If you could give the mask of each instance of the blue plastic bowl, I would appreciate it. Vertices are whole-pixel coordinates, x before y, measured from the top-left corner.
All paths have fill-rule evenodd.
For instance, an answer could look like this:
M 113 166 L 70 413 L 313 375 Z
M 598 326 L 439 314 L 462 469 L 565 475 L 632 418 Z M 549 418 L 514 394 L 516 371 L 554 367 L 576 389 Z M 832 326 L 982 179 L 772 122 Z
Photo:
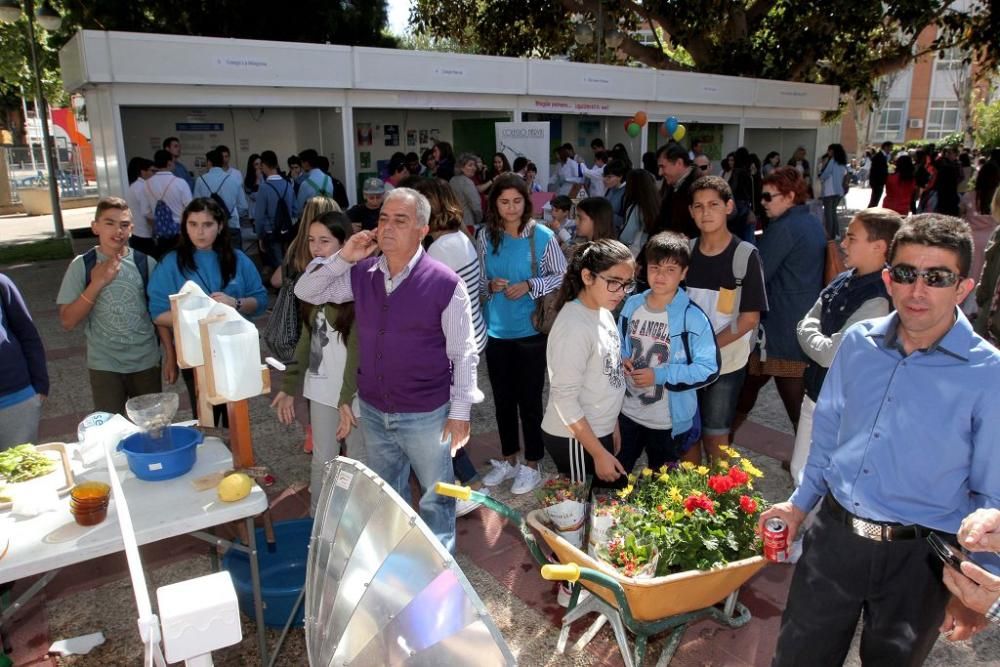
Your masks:
M 203 440 L 203 434 L 194 428 L 177 426 L 165 428 L 161 438 L 153 439 L 146 433 L 137 433 L 123 439 L 116 448 L 125 453 L 131 471 L 140 479 L 148 481 L 163 481 L 183 475 L 192 469 L 196 461 L 197 447 Z
M 265 625 L 269 627 L 283 628 L 304 585 L 308 555 L 308 550 L 313 524 L 312 518 L 307 518 L 274 523 L 276 544 L 272 551 L 267 545 L 263 528 L 255 530 Z M 249 618 L 254 619 L 254 612 L 249 555 L 236 549 L 230 549 L 223 558 L 223 568 L 229 571 L 235 586 L 241 610 Z M 304 626 L 304 600 L 295 616 L 293 627 Z

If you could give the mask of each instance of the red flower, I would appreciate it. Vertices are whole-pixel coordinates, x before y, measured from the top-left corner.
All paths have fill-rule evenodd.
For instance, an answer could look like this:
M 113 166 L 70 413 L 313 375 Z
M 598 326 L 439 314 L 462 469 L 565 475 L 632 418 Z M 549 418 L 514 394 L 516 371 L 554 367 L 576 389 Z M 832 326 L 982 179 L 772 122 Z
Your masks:
M 757 502 L 752 498 L 746 495 L 741 495 L 739 501 L 740 506 L 743 511 L 748 514 L 752 514 L 756 512 L 758 507 Z
M 697 493 L 689 496 L 684 502 L 684 507 L 687 512 L 692 513 L 698 509 L 703 509 L 711 514 L 715 514 L 714 506 L 714 502 L 703 493 Z
M 736 484 L 731 478 L 725 475 L 715 475 L 708 478 L 708 485 L 716 494 L 721 495 L 726 493 L 732 489 Z
M 733 481 L 735 486 L 740 486 L 747 483 L 749 479 L 749 475 L 738 466 L 732 466 L 729 471 L 728 477 Z

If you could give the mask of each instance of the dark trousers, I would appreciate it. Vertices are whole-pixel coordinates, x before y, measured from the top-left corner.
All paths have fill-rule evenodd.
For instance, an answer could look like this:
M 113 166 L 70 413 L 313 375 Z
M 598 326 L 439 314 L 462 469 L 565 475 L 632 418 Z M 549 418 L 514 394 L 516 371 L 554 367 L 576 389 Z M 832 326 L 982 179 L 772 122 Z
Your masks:
M 192 368 L 181 369 L 181 375 L 186 387 L 194 418 L 199 420 L 198 411 L 198 403 L 196 393 L 196 385 L 194 371 Z M 213 406 L 213 410 L 214 424 L 219 427 L 228 428 L 228 412 L 226 404 Z
M 89 369 L 89 375 L 95 411 L 125 415 L 125 405 L 128 399 L 145 394 L 159 393 L 162 387 L 161 382 L 161 366 L 158 364 L 145 370 L 131 373 L 121 373 Z
M 871 189 L 872 191 L 870 200 L 867 208 L 878 207 L 882 198 L 885 186 L 884 181 L 880 183 L 870 182 Z
M 678 461 L 683 452 L 684 437 L 674 438 L 671 429 L 653 429 L 636 422 L 622 413 L 619 417 L 619 426 L 621 434 L 622 444 L 621 450 L 617 457 L 627 472 L 631 473 L 634 466 L 644 450 L 647 455 L 648 467 L 654 470 L 658 469 L 666 463 Z
M 452 459 L 452 465 L 455 478 L 460 481 L 463 485 L 468 485 L 480 477 L 474 465 L 468 455 L 464 446 L 458 450 Z
M 505 457 L 516 454 L 520 448 L 518 429 L 519 418 L 524 441 L 524 460 L 534 462 L 544 458 L 541 425 L 543 414 L 542 394 L 546 370 L 546 335 L 539 335 L 516 339 L 499 339 L 490 337 L 485 351 L 488 373 L 495 404 L 495 413 L 501 444 L 502 453 Z
M 864 617 L 859 656 L 863 664 L 891 666 L 921 665 L 935 642 L 949 594 L 942 581 L 942 564 L 924 538 L 887 542 L 880 542 L 856 536 L 824 506 L 805 535 L 803 552 L 793 576 L 772 667 L 808 665 L 820 667 L 842 665 L 850 647 L 859 617 Z
M 571 471 L 569 450 L 570 444 L 570 439 L 543 432 L 542 435 L 545 449 L 553 460 L 560 475 L 569 476 Z M 596 487 L 611 488 L 624 488 L 627 481 L 627 476 L 622 475 L 615 482 L 607 483 L 596 476 L 594 462 L 592 456 L 584 448 L 584 476 L 592 476 L 592 485 Z M 604 448 L 609 452 L 613 452 L 613 434 L 609 434 L 599 439 Z

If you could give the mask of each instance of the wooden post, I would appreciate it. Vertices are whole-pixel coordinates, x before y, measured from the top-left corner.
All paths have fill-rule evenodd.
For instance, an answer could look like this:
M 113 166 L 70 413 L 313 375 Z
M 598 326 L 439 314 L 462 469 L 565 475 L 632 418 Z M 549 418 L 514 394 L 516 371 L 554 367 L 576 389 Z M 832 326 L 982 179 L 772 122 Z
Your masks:
M 227 403 L 230 440 L 230 446 L 235 467 L 244 468 L 253 466 L 255 462 L 250 425 L 249 413 L 247 400 L 242 400 Z

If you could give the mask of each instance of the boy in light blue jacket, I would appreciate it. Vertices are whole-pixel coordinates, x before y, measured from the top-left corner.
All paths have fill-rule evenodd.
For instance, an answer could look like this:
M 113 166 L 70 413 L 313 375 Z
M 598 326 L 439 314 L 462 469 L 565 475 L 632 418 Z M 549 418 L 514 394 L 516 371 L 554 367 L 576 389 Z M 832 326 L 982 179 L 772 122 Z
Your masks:
M 651 238 L 645 247 L 647 280 L 651 288 L 627 300 L 618 318 L 627 385 L 625 399 L 619 421 L 623 446 L 617 456 L 627 472 L 631 471 L 642 452 L 646 451 L 650 468 L 657 469 L 666 463 L 678 461 L 700 432 L 696 390 L 715 381 L 719 375 L 720 359 L 711 322 L 698 305 L 691 301 L 680 284 L 684 279 L 690 259 L 690 246 L 685 236 L 670 232 L 663 232 Z

